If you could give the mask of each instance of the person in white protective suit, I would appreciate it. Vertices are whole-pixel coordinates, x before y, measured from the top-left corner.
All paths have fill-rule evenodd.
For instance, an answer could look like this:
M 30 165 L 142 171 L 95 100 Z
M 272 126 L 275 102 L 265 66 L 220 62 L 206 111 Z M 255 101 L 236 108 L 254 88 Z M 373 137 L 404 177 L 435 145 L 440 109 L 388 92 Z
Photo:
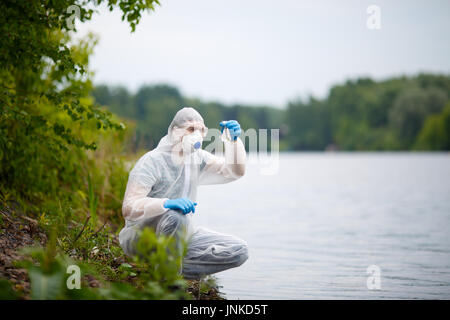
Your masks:
M 194 226 L 191 212 L 195 213 L 197 185 L 227 183 L 244 176 L 246 155 L 243 143 L 239 137 L 241 129 L 236 120 L 221 122 L 222 127 L 228 128 L 232 139 L 224 141 L 225 148 L 224 157 L 216 156 L 200 148 L 207 131 L 202 117 L 194 108 L 182 108 L 176 114 L 168 129 L 168 133 L 160 141 L 157 147 L 140 158 L 130 172 L 122 208 L 125 224 L 119 235 L 119 242 L 125 253 L 129 256 L 136 254 L 135 246 L 141 229 L 148 226 L 158 234 L 172 236 L 178 241 L 187 240 L 187 252 L 183 260 L 181 272 L 186 279 L 195 279 L 241 265 L 248 259 L 248 247 L 245 241 L 237 237 Z

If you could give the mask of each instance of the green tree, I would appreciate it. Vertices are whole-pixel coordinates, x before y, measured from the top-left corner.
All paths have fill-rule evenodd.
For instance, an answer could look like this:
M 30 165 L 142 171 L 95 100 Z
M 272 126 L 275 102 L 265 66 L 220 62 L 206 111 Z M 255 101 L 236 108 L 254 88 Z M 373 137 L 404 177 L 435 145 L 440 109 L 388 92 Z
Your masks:
M 291 102 L 288 107 L 287 114 L 287 123 L 289 126 L 289 133 L 288 137 L 290 146 L 294 149 L 299 150 L 324 150 L 328 145 L 332 143 L 330 128 L 330 115 L 323 103 L 313 98 L 312 97 L 308 103 L 304 104 L 299 100 L 295 102 Z
M 96 148 L 96 136 L 91 133 L 100 129 L 123 129 L 123 124 L 112 120 L 111 113 L 96 106 L 88 96 L 91 89 L 90 74 L 87 70 L 89 58 L 95 39 L 91 37 L 71 46 L 71 28 L 70 22 L 73 12 L 67 9 L 75 5 L 79 10 L 79 19 L 81 23 L 91 19 L 94 12 L 89 1 L 49 0 L 35 0 L 25 1 L 5 0 L 0 3 L 0 92 L 0 185 L 2 189 L 12 189 L 31 197 L 41 193 L 45 194 L 57 192 L 60 184 L 70 184 L 80 167 L 76 160 L 67 156 L 67 151 L 92 150 Z M 158 0 L 97 0 L 94 5 L 106 4 L 110 10 L 117 8 L 122 11 L 122 19 L 128 21 L 133 32 L 143 11 L 154 8 Z
M 446 92 L 441 89 L 433 87 L 427 88 L 425 89 L 417 87 L 408 88 L 401 92 L 395 101 L 393 107 L 390 111 L 389 117 L 390 123 L 393 129 L 402 143 L 407 148 L 411 147 L 427 116 L 438 113 L 442 110 L 448 98 Z
M 424 150 L 450 150 L 450 104 L 447 104 L 443 111 L 439 114 L 429 116 L 426 120 L 421 131 L 420 132 L 417 137 L 415 145 L 415 149 Z

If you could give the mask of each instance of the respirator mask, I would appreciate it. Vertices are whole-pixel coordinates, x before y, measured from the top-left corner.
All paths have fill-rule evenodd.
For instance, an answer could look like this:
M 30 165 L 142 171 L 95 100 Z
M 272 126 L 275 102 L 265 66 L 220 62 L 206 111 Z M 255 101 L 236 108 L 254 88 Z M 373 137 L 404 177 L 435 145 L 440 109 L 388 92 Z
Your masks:
M 200 130 L 195 130 L 195 131 L 191 133 L 184 136 L 183 135 L 182 142 L 182 149 L 184 153 L 189 154 L 194 152 L 200 149 L 202 145 L 203 140 L 203 136 Z

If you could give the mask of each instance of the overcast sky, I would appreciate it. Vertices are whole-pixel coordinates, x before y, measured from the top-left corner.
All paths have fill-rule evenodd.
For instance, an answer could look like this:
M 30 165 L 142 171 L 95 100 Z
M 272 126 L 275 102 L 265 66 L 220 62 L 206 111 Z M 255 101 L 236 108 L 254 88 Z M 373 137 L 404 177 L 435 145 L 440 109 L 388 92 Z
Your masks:
M 121 21 L 119 12 L 111 12 L 101 9 L 91 22 L 77 26 L 81 36 L 90 30 L 101 38 L 91 61 L 91 68 L 96 72 L 95 83 L 121 84 L 134 91 L 141 85 L 164 82 L 175 85 L 187 96 L 230 103 L 268 104 L 281 107 L 295 97 L 306 97 L 310 94 L 319 97 L 325 97 L 331 85 L 359 76 L 368 76 L 379 79 L 397 75 L 424 72 L 450 73 L 450 0 L 413 1 L 399 0 L 380 1 L 350 0 L 320 0 L 312 1 L 290 0 L 271 1 L 261 0 L 161 0 L 161 5 L 152 13 L 145 13 L 135 33 L 131 34 L 128 24 Z M 367 28 L 367 7 L 372 4 L 378 5 L 381 10 L 381 30 L 371 30 Z

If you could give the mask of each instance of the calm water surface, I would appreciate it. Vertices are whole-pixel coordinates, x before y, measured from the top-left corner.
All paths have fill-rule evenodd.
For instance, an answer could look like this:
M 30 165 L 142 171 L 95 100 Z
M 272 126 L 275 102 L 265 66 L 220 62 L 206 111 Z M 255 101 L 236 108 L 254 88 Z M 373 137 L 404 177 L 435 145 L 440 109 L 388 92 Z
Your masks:
M 261 175 L 258 165 L 249 166 L 246 175 L 241 180 L 225 185 L 201 186 L 198 191 L 198 208 L 195 219 L 197 224 L 222 232 L 236 235 L 246 240 L 250 249 L 250 259 L 240 267 L 217 274 L 222 290 L 229 299 L 437 299 L 450 298 L 450 154 L 380 153 L 291 153 L 280 155 L 279 173 L 272 175 Z M 374 264 L 380 268 L 381 290 L 369 290 L 366 283 L 368 276 L 367 267 Z

